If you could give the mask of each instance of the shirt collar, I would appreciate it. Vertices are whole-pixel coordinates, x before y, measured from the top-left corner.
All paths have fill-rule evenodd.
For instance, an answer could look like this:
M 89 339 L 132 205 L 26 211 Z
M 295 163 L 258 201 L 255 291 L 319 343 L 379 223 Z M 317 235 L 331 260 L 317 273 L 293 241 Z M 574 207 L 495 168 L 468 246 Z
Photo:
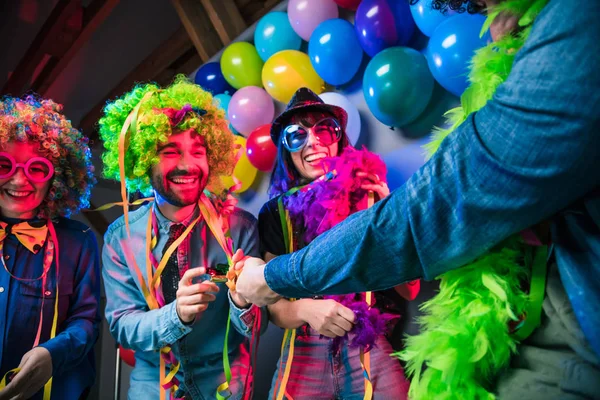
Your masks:
M 170 220 L 162 214 L 158 206 L 155 205 L 153 208 L 157 219 L 157 222 L 161 230 L 168 232 L 171 226 L 175 224 L 182 224 L 187 228 L 199 215 L 199 208 L 196 206 L 193 212 L 184 220 L 180 222 L 175 222 Z

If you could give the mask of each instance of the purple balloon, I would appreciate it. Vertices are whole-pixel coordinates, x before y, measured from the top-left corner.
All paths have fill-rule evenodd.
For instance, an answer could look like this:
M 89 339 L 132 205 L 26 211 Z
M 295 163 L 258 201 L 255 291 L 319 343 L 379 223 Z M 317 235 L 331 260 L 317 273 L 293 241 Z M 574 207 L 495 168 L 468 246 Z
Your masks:
M 261 126 L 272 122 L 274 115 L 274 104 L 270 95 L 262 88 L 254 86 L 247 86 L 238 90 L 232 97 L 229 103 L 227 112 L 228 118 L 232 126 L 240 133 L 245 136 L 249 135 L 252 131 Z
M 363 49 L 370 57 L 374 57 L 378 53 L 387 48 L 397 46 L 405 46 L 412 37 L 415 27 L 408 0 L 363 0 L 360 4 L 356 12 L 355 21 L 355 27 L 359 41 Z
M 305 41 L 309 41 L 310 37 L 317 26 L 324 21 L 329 19 L 338 18 L 339 14 L 337 6 L 333 0 L 289 0 L 287 11 L 290 23 L 294 31 Z

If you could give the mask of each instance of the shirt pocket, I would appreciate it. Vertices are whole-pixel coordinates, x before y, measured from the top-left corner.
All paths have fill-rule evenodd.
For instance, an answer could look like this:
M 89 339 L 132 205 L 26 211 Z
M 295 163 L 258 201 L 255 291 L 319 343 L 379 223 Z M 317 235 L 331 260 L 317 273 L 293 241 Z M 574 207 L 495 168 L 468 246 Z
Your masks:
M 39 314 L 43 305 L 43 309 L 44 321 L 49 321 L 48 323 L 44 322 L 44 325 L 50 326 L 54 315 L 56 299 L 56 285 L 53 279 L 47 283 L 43 292 L 42 289 L 42 279 L 32 282 L 20 282 L 20 291 L 22 304 L 20 306 L 26 309 L 28 314 L 32 313 L 37 316 L 34 321 L 39 321 Z M 73 285 L 72 281 L 64 280 L 59 283 L 58 292 L 58 320 L 59 328 L 63 323 L 67 319 L 71 305 L 71 297 L 73 293 Z
M 48 299 L 55 299 L 57 288 L 55 282 L 51 281 L 46 283 L 46 287 L 42 291 L 42 279 L 30 282 L 20 281 L 20 291 L 21 295 L 34 297 L 35 298 L 40 298 L 44 297 Z M 58 287 L 59 299 L 65 296 L 69 296 L 73 294 L 73 283 L 68 281 L 60 281 Z

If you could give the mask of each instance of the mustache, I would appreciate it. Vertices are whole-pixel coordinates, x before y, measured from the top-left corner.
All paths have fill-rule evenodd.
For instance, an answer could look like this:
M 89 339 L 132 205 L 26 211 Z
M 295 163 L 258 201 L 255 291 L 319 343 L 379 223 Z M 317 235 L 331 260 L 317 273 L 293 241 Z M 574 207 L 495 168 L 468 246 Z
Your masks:
M 198 178 L 202 177 L 203 173 L 199 170 L 174 170 L 170 172 L 169 172 L 166 177 L 167 179 L 171 179 L 179 177 L 188 177 L 192 176 Z

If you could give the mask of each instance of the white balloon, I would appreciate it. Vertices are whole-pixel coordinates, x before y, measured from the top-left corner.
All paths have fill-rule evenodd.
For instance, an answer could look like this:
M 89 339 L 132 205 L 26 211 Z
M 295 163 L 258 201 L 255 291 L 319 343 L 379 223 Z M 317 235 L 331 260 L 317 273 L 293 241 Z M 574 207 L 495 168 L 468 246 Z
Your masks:
M 346 134 L 350 142 L 353 146 L 357 143 L 361 130 L 361 120 L 359 112 L 355 105 L 351 103 L 349 99 L 340 93 L 334 92 L 329 92 L 318 95 L 325 103 L 338 106 L 344 109 L 348 115 L 348 119 L 346 129 Z

